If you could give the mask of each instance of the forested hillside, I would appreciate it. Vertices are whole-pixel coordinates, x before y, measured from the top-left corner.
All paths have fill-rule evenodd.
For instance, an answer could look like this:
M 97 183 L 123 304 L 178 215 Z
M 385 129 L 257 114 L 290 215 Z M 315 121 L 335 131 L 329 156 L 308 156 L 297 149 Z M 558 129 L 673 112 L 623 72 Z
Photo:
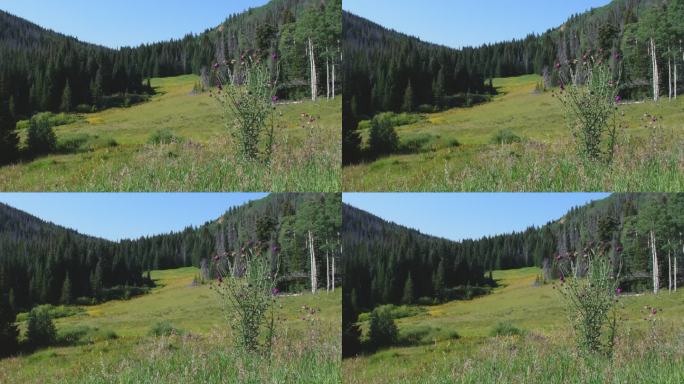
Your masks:
M 316 96 L 324 92 L 328 96 L 334 95 L 336 84 L 340 85 L 339 67 L 341 59 L 340 39 L 341 33 L 341 0 L 274 0 L 264 6 L 231 16 L 221 25 L 198 35 L 188 35 L 181 39 L 115 50 L 89 44 L 42 28 L 25 20 L 0 11 L 0 89 L 0 164 L 16 159 L 17 138 L 14 132 L 15 122 L 40 111 L 90 111 L 114 105 L 127 105 L 146 97 L 138 94 L 151 92 L 147 78 L 193 74 L 202 75 L 205 88 L 215 85 L 209 70 L 214 63 L 240 64 L 248 54 L 258 59 L 275 58 L 278 65 L 278 97 L 283 98 L 296 98 Z
M 415 106 L 402 100 L 412 100 L 442 108 L 449 96 L 467 90 L 474 92 L 486 90 L 483 80 L 491 78 L 538 74 L 543 76 L 542 88 L 558 85 L 558 73 L 554 69 L 554 65 L 586 61 L 589 57 L 610 62 L 611 66 L 622 74 L 620 94 L 624 98 L 659 97 L 663 95 L 673 97 L 681 86 L 683 75 L 677 75 L 684 63 L 684 52 L 681 43 L 684 39 L 684 0 L 613 0 L 609 5 L 570 17 L 567 22 L 540 35 L 532 34 L 522 39 L 455 50 L 421 43 L 417 39 L 388 30 L 348 13 L 343 14 L 346 56 L 345 75 L 355 80 L 345 84 L 344 125 L 345 163 L 359 162 L 359 137 L 355 130 L 359 121 L 383 111 L 411 111 Z M 409 73 L 421 73 L 426 69 L 434 77 L 413 79 L 408 87 Z M 443 81 L 436 81 L 446 56 L 455 61 L 446 66 Z M 433 54 L 425 54 L 423 47 L 432 47 Z M 413 53 L 420 55 L 419 62 L 412 58 Z M 422 88 L 416 93 L 416 83 Z M 416 64 L 424 68 L 416 70 Z M 402 95 L 412 95 L 402 99 Z
M 44 221 L 5 205 L 0 205 L 0 291 L 14 310 L 24 310 L 40 303 L 71 303 L 82 297 L 102 300 L 119 291 L 136 291 L 130 287 L 139 287 L 149 283 L 145 272 L 151 269 L 168 269 L 189 266 L 200 267 L 203 275 L 199 279 L 213 279 L 211 260 L 216 255 L 227 253 L 238 260 L 246 248 L 260 250 L 272 258 L 273 270 L 278 272 L 280 288 L 284 290 L 299 290 L 310 287 L 309 230 L 313 239 L 319 286 L 325 286 L 324 272 L 333 259 L 339 260 L 340 196 L 331 194 L 276 194 L 232 209 L 218 219 L 196 228 L 190 227 L 179 233 L 115 242 L 85 236 L 71 230 Z

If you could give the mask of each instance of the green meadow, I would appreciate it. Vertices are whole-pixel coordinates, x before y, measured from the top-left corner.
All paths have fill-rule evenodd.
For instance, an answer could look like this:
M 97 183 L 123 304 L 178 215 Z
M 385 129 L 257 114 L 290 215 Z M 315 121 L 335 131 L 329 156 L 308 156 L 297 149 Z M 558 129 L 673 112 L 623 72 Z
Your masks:
M 151 79 L 157 94 L 149 101 L 126 108 L 117 108 L 90 114 L 80 114 L 77 122 L 55 128 L 59 145 L 73 149 L 67 153 L 51 155 L 21 164 L 0 168 L 0 191 L 221 191 L 230 190 L 253 191 L 315 191 L 328 192 L 339 191 L 341 187 L 341 99 L 284 103 L 278 106 L 278 124 L 273 159 L 270 165 L 243 161 L 238 161 L 218 103 L 207 93 L 194 94 L 192 90 L 199 77 L 193 75 Z M 316 121 L 311 125 L 305 124 L 303 114 L 315 115 Z
M 272 356 L 245 356 L 232 348 L 231 332 L 217 294 L 207 285 L 194 285 L 193 280 L 199 271 L 193 267 L 176 270 L 152 271 L 152 277 L 158 285 L 151 293 L 125 301 L 113 301 L 93 306 L 77 308 L 76 315 L 55 320 L 59 335 L 79 335 L 71 345 L 52 347 L 22 356 L 0 360 L 0 383 L 158 383 L 162 382 L 197 383 L 340 383 L 341 292 L 284 296 L 279 299 L 278 320 L 279 324 Z M 155 327 L 172 331 L 156 335 L 152 332 Z
M 519 77 L 494 79 L 494 85 L 500 92 L 492 101 L 469 108 L 458 108 L 432 114 L 425 114 L 419 122 L 395 128 L 403 145 L 412 144 L 412 152 L 384 157 L 371 162 L 344 168 L 342 178 L 346 191 L 603 191 L 626 192 L 649 191 L 681 191 L 684 187 L 684 97 L 672 102 L 665 98 L 657 103 L 650 101 L 623 104 L 619 108 L 625 127 L 621 129 L 614 162 L 611 166 L 586 161 L 577 155 L 571 133 L 567 127 L 560 103 L 554 96 L 552 91 L 540 92 L 536 89 L 541 77 L 533 75 Z M 503 143 L 495 138 L 501 131 L 518 137 L 510 143 Z M 657 116 L 658 122 L 654 125 L 646 114 Z M 367 141 L 368 131 L 362 131 L 363 139 Z
M 620 300 L 618 337 L 613 359 L 596 356 L 585 358 L 578 354 L 560 293 L 551 284 L 536 286 L 535 281 L 541 270 L 534 268 L 494 272 L 494 277 L 500 285 L 492 294 L 467 301 L 457 301 L 435 306 L 424 307 L 412 316 L 396 320 L 401 339 L 411 339 L 411 344 L 382 350 L 370 355 L 343 360 L 344 383 L 615 383 L 684 383 L 684 290 L 672 294 L 662 290 L 656 297 L 652 294 L 625 295 Z M 652 322 L 644 306 L 656 307 L 658 311 Z M 367 324 L 362 322 L 362 329 L 366 332 Z

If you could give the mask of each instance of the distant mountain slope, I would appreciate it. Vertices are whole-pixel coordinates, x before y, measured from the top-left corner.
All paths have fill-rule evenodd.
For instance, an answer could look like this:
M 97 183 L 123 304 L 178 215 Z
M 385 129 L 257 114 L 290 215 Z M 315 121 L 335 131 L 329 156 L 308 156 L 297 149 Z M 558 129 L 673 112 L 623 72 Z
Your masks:
M 144 272 L 153 269 L 167 269 L 190 266 L 202 267 L 206 279 L 213 278 L 211 260 L 215 255 L 226 253 L 238 259 L 245 248 L 259 249 L 272 258 L 273 266 L 281 278 L 279 286 L 284 290 L 298 290 L 307 286 L 310 264 L 305 240 L 310 230 L 314 238 L 321 284 L 325 284 L 326 256 L 339 260 L 340 196 L 329 194 L 273 194 L 263 199 L 232 208 L 218 219 L 198 227 L 189 227 L 181 232 L 117 242 L 89 237 L 40 219 L 5 205 L 0 205 L 0 292 L 9 292 L 16 309 L 26 309 L 38 303 L 59 303 L 85 296 L 105 300 L 110 288 L 120 286 L 140 286 L 145 283 Z M 71 287 L 65 297 L 65 282 L 68 278 Z

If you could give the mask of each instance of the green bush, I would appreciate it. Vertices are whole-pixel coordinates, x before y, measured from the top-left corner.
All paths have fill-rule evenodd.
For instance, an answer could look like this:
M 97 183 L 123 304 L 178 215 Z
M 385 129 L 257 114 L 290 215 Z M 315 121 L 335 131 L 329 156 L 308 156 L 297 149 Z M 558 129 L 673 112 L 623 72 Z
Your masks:
M 183 141 L 179 136 L 174 135 L 172 131 L 168 129 L 160 129 L 153 133 L 148 140 L 148 144 L 152 144 L 157 145 L 164 144 L 179 143 Z
M 372 156 L 378 156 L 387 155 L 396 152 L 399 146 L 399 139 L 391 119 L 383 117 L 383 115 L 379 115 L 374 117 L 371 123 L 371 127 L 369 139 L 369 150 Z
M 57 143 L 56 136 L 54 132 L 50 113 L 41 113 L 31 118 L 28 129 L 27 144 L 28 153 L 34 156 L 52 153 L 56 149 Z
M 393 319 L 390 311 L 385 308 L 380 307 L 373 310 L 370 316 L 370 321 L 368 337 L 369 343 L 373 348 L 380 348 L 390 346 L 396 344 L 398 337 L 398 329 Z
M 489 140 L 493 144 L 508 144 L 519 143 L 523 141 L 521 137 L 517 135 L 508 129 L 504 129 L 499 131 Z
M 160 321 L 153 325 L 148 333 L 151 336 L 164 336 L 179 335 L 183 334 L 183 331 L 173 327 L 171 323 L 167 321 Z
M 48 346 L 54 343 L 56 339 L 56 329 L 51 316 L 49 307 L 45 306 L 39 306 L 32 309 L 28 315 L 27 334 L 27 341 L 29 345 L 35 348 L 37 347 Z
M 95 327 L 96 328 L 82 325 L 76 327 L 64 330 L 59 332 L 56 339 L 56 343 L 64 346 L 86 344 L 97 342 L 99 341 L 114 340 L 118 338 L 118 336 L 115 331 L 108 329 L 102 329 Z
M 524 334 L 523 330 L 519 329 L 509 322 L 499 322 L 491 331 L 490 335 L 494 337 L 501 336 L 516 336 Z

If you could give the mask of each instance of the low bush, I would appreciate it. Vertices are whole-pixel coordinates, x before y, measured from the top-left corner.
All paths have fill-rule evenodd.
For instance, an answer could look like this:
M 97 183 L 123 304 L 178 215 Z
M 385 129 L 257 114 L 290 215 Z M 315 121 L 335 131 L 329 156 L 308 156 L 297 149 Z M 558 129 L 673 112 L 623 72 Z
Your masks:
M 523 335 L 524 331 L 516 327 L 509 322 L 499 322 L 491 331 L 490 335 L 494 337 L 503 336 L 514 336 Z
M 499 145 L 508 144 L 519 143 L 523 141 L 523 139 L 512 131 L 508 129 L 499 130 L 496 134 L 494 134 L 490 140 L 490 144 L 501 144 Z
M 33 348 L 48 346 L 54 343 L 56 339 L 56 329 L 54 324 L 48 306 L 39 306 L 32 309 L 28 315 L 27 326 L 27 343 Z
M 380 307 L 373 310 L 370 316 L 370 322 L 368 336 L 368 344 L 374 349 L 391 346 L 397 343 L 398 337 L 398 329 L 393 319 L 390 311 L 385 308 Z
M 174 135 L 172 131 L 168 129 L 160 129 L 150 136 L 148 140 L 148 144 L 152 144 L 156 145 L 165 144 L 180 143 L 184 140 L 180 137 Z
M 182 335 L 184 332 L 181 330 L 174 327 L 170 322 L 166 321 L 160 321 L 153 325 L 148 333 L 150 336 L 154 336 L 158 337 L 161 336 Z

